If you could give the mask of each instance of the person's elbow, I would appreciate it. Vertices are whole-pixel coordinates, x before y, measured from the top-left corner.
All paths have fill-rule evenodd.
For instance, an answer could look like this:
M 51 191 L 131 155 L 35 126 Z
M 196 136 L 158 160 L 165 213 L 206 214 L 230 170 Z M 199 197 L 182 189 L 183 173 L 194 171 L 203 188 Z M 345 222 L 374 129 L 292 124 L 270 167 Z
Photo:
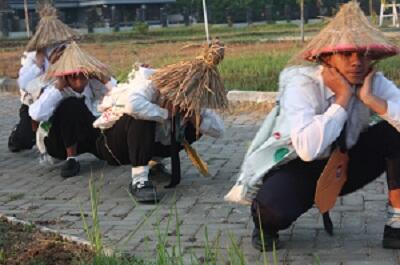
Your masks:
M 142 114 L 143 110 L 145 107 L 145 102 L 141 99 L 137 97 L 131 97 L 129 101 L 128 107 L 129 105 L 129 110 L 130 114 L 134 115 L 135 116 L 139 116 Z
M 31 107 L 29 110 L 29 115 L 33 121 L 34 120 L 37 121 L 41 121 L 39 113 L 35 110 L 34 111 Z
M 296 150 L 297 153 L 300 159 L 305 162 L 309 162 L 314 161 L 317 157 L 316 155 L 310 152 L 306 152 L 303 150 Z
M 20 89 L 25 91 L 27 84 L 27 83 L 24 77 L 23 76 L 19 76 L 21 77 L 18 77 L 17 82 Z
M 310 141 L 310 139 L 305 139 L 300 137 L 292 136 L 292 143 L 295 150 L 300 159 L 306 162 L 310 162 L 315 160 L 319 155 L 318 149 L 314 147 L 314 146 Z
M 31 105 L 29 108 L 29 116 L 30 116 L 32 120 L 39 122 L 44 121 L 46 118 L 37 106 Z

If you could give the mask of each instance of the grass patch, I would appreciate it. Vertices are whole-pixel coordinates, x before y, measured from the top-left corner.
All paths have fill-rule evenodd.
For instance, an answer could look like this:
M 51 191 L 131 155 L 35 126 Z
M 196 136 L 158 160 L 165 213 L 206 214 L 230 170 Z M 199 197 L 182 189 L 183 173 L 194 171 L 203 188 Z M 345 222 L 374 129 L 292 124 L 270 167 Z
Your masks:
M 231 90 L 244 90 L 267 91 L 276 91 L 278 88 L 278 79 L 280 71 L 284 68 L 287 62 L 294 52 L 294 50 L 287 52 L 275 52 L 267 53 L 261 52 L 252 54 L 248 54 L 230 57 L 227 57 L 222 64 L 220 68 L 220 72 L 224 80 L 225 87 Z
M 387 78 L 393 81 L 398 85 L 400 84 L 400 71 L 398 70 L 400 63 L 400 58 L 399 56 L 395 56 L 381 61 L 376 65 L 377 70 L 382 71 Z

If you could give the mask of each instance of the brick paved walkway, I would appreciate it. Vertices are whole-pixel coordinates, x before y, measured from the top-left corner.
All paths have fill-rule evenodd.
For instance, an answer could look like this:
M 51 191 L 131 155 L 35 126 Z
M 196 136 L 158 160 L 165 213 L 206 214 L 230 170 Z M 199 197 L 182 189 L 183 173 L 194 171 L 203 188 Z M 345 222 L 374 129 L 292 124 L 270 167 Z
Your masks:
M 154 249 L 158 241 L 157 226 L 166 237 L 168 248 L 177 244 L 176 218 L 171 210 L 175 200 L 180 225 L 181 245 L 187 260 L 191 253 L 199 257 L 204 255 L 205 228 L 207 227 L 209 241 L 219 241 L 219 250 L 224 254 L 230 244 L 230 235 L 238 241 L 250 264 L 262 260 L 262 255 L 251 248 L 250 239 L 252 225 L 248 208 L 223 203 L 223 196 L 232 185 L 246 149 L 262 120 L 263 113 L 243 113 L 239 115 L 225 117 L 226 125 L 226 135 L 221 141 L 205 137 L 194 146 L 210 166 L 212 177 L 206 179 L 200 176 L 188 162 L 185 154 L 181 154 L 183 161 L 182 168 L 183 180 L 176 190 L 168 190 L 159 206 L 147 205 L 135 205 L 131 200 L 126 189 L 130 178 L 129 167 L 111 167 L 89 155 L 82 157 L 82 172 L 80 176 L 66 180 L 61 179 L 58 167 L 44 167 L 39 165 L 36 150 L 14 154 L 7 151 L 7 139 L 11 129 L 15 122 L 19 105 L 17 97 L 3 94 L 0 98 L 0 150 L 0 212 L 50 227 L 68 234 L 85 237 L 79 208 L 82 204 L 86 213 L 90 214 L 88 183 L 90 175 L 105 182 L 101 195 L 100 218 L 106 244 L 142 257 L 154 257 Z M 320 264 L 367 265 L 381 264 L 386 265 L 400 264 L 399 251 L 383 250 L 380 245 L 385 217 L 386 203 L 386 185 L 383 177 L 359 191 L 341 199 L 332 214 L 336 230 L 335 237 L 330 237 L 324 232 L 320 216 L 315 208 L 311 210 L 303 216 L 289 229 L 280 233 L 286 248 L 278 252 L 279 264 L 317 264 L 316 260 L 321 260 Z M 134 235 L 130 236 L 134 230 L 138 230 Z

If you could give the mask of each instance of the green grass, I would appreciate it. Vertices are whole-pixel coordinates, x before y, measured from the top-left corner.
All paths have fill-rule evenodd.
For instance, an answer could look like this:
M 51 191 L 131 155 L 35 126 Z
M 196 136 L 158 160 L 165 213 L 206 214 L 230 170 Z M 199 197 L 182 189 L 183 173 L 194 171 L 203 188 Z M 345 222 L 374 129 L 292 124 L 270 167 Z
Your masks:
M 101 230 L 99 217 L 98 212 L 98 205 L 100 198 L 101 191 L 102 185 L 98 189 L 96 186 L 96 182 L 91 177 L 89 180 L 89 188 L 91 207 L 90 217 L 91 217 L 92 222 L 90 225 L 84 213 L 82 205 L 80 207 L 81 218 L 83 222 L 84 230 L 90 242 L 94 247 L 94 251 L 99 255 L 103 254 L 104 249 Z
M 400 62 L 400 58 L 399 56 L 395 56 L 381 61 L 377 64 L 377 70 L 382 71 L 387 78 L 393 81 L 398 85 L 400 84 L 400 73 L 399 68 Z
M 227 57 L 220 67 L 220 72 L 224 80 L 225 86 L 230 90 L 272 91 L 278 91 L 278 81 L 280 72 L 282 71 L 287 64 L 288 60 L 294 55 L 295 49 L 287 52 L 277 52 L 269 54 L 265 53 L 254 54 L 231 58 Z M 382 61 L 377 64 L 376 69 L 383 72 L 384 75 L 395 83 L 400 85 L 400 73 L 399 69 L 400 61 L 399 55 Z
M 290 51 L 288 52 L 260 53 L 249 54 L 241 56 L 227 57 L 219 68 L 225 84 L 225 87 L 230 90 L 242 90 L 265 91 L 276 91 L 278 87 L 278 79 L 280 71 L 284 68 L 294 51 Z

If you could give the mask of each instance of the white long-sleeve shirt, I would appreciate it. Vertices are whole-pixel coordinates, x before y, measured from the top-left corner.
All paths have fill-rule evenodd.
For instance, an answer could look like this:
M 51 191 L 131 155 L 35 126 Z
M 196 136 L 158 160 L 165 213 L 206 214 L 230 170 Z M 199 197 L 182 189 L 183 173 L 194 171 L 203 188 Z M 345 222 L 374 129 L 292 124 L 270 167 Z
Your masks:
M 371 112 L 359 99 L 354 96 L 351 100 L 347 111 L 342 107 L 335 103 L 335 95 L 328 87 L 324 85 L 322 75 L 322 67 L 292 67 L 283 71 L 280 77 L 280 82 L 282 93 L 280 100 L 282 111 L 286 111 L 286 116 L 290 125 L 290 132 L 292 143 L 296 151 L 300 158 L 306 161 L 310 161 L 320 158 L 325 158 L 329 155 L 332 143 L 337 139 L 346 123 L 346 142 L 348 149 L 355 145 L 361 132 L 368 127 L 370 120 Z M 400 91 L 395 84 L 384 77 L 382 73 L 377 73 L 374 78 L 372 88 L 373 94 L 381 99 L 386 100 L 388 107 L 387 113 L 380 116 L 391 124 L 400 132 Z
M 21 59 L 21 66 L 22 66 L 19 71 L 18 82 L 18 84 L 21 90 L 25 90 L 25 89 L 29 82 L 41 75 L 46 71 L 49 66 L 49 63 L 47 59 L 44 60 L 44 63 L 42 67 L 39 67 L 36 63 L 36 52 L 31 52 L 27 53 L 24 53 L 23 59 Z
M 168 118 L 168 110 L 163 108 L 158 105 L 159 93 L 153 86 L 149 78 L 155 69 L 141 67 L 136 72 L 133 80 L 126 84 L 121 84 L 109 95 L 105 98 L 99 108 L 103 113 L 102 117 L 95 121 L 94 126 L 99 128 L 106 129 L 111 127 L 124 113 L 139 119 L 153 121 L 157 122 L 155 140 L 167 146 L 170 141 L 170 121 Z M 224 125 L 222 120 L 214 111 L 207 109 L 203 109 L 201 113 L 200 133 L 216 138 L 221 137 L 224 131 Z
M 97 104 L 101 101 L 104 96 L 115 84 L 115 80 L 112 79 L 108 84 L 104 85 L 99 81 L 95 79 L 91 79 L 88 83 L 84 89 L 82 93 L 78 93 L 73 90 L 69 87 L 63 88 L 65 90 L 61 91 L 54 87 L 54 85 L 49 86 L 39 98 L 39 99 L 32 104 L 29 109 L 29 114 L 33 120 L 38 121 L 48 121 L 51 117 L 58 106 L 63 99 L 70 97 L 85 98 L 85 104 L 95 117 L 99 115 L 97 111 Z
M 30 105 L 33 101 L 31 94 L 27 90 L 29 83 L 38 78 L 45 73 L 49 66 L 49 63 L 47 59 L 45 59 L 42 67 L 37 66 L 36 61 L 36 52 L 25 52 L 21 60 L 21 66 L 18 77 L 17 81 L 20 89 L 21 99 L 22 104 Z

